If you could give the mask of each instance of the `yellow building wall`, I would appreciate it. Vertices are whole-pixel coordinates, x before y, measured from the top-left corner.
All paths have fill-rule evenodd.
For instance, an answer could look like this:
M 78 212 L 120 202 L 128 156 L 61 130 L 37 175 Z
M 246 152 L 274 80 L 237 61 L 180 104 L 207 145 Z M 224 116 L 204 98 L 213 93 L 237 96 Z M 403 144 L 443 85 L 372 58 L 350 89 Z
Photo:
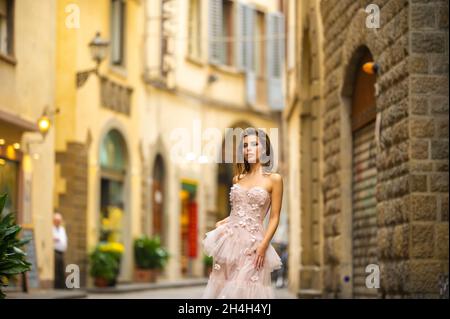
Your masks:
M 54 94 L 55 20 L 55 1 L 43 1 L 24 0 L 15 2 L 14 37 L 15 65 L 0 59 L 0 110 L 36 124 L 46 107 L 53 111 L 55 106 L 53 98 Z M 36 245 L 37 267 L 40 283 L 45 286 L 53 279 L 53 255 L 52 216 L 53 212 L 52 201 L 54 151 L 54 132 L 52 128 L 44 141 L 39 133 L 25 133 L 20 142 L 24 154 L 23 165 L 24 175 L 30 186 L 25 187 L 23 200 L 25 204 L 23 214 L 34 229 L 34 238 Z
M 180 207 L 179 193 L 182 179 L 187 178 L 198 181 L 198 236 L 197 240 L 198 254 L 193 263 L 192 276 L 203 276 L 202 249 L 201 242 L 207 229 L 206 220 L 207 211 L 216 210 L 217 168 L 216 163 L 206 164 L 180 164 L 170 160 L 170 151 L 177 141 L 171 140 L 171 133 L 180 128 L 186 129 L 187 135 L 193 136 L 193 123 L 201 123 L 200 132 L 204 133 L 207 128 L 217 128 L 224 138 L 225 128 L 229 128 L 239 122 L 247 122 L 256 127 L 271 128 L 278 126 L 269 112 L 257 113 L 252 111 L 246 106 L 245 75 L 231 67 L 210 65 L 208 61 L 208 1 L 200 1 L 202 8 L 201 36 L 202 50 L 200 59 L 192 60 L 188 55 L 188 35 L 189 1 L 177 1 L 174 8 L 175 52 L 174 91 L 163 90 L 147 85 L 145 108 L 140 121 L 145 156 L 151 159 L 156 156 L 156 147 L 162 139 L 167 168 L 168 190 L 167 199 L 168 225 L 168 248 L 171 255 L 166 272 L 167 279 L 174 280 L 181 278 Z M 145 64 L 151 75 L 157 74 L 160 63 L 160 23 L 159 16 L 160 8 L 159 1 L 148 0 L 146 4 L 148 19 L 146 23 L 145 42 Z M 255 4 L 266 12 L 278 11 L 278 1 L 261 1 L 244 1 L 242 2 Z M 210 85 L 206 84 L 210 74 L 218 75 L 219 80 Z M 152 215 L 151 208 L 146 219 L 151 221 Z M 218 145 L 223 141 L 219 140 Z
M 68 142 L 73 141 L 84 143 L 90 138 L 88 161 L 88 174 L 87 233 L 88 247 L 92 248 L 97 242 L 99 227 L 99 173 L 99 150 L 102 139 L 109 129 L 116 128 L 123 134 L 129 151 L 128 210 L 127 228 L 130 232 L 125 246 L 130 248 L 132 239 L 147 227 L 141 224 L 152 219 L 151 212 L 142 212 L 141 189 L 144 165 L 149 165 L 156 154 L 155 148 L 158 138 L 162 137 L 164 148 L 169 155 L 171 146 L 170 133 L 179 126 L 191 129 L 193 120 L 200 119 L 205 127 L 218 127 L 224 132 L 224 128 L 245 120 L 257 126 L 270 128 L 275 126 L 269 115 L 261 116 L 249 111 L 238 111 L 245 108 L 245 84 L 243 75 L 226 69 L 214 68 L 214 72 L 219 74 L 220 81 L 208 88 L 205 83 L 212 67 L 206 62 L 200 65 L 187 61 L 187 1 L 178 1 L 177 16 L 179 41 L 176 42 L 176 92 L 171 93 L 153 88 L 142 81 L 144 69 L 157 61 L 154 52 L 148 49 L 159 45 L 158 34 L 159 30 L 158 19 L 145 20 L 145 9 L 149 17 L 154 18 L 159 16 L 158 1 L 127 1 L 126 32 L 126 60 L 124 69 L 110 66 L 109 56 L 100 66 L 100 73 L 121 84 L 133 87 L 131 117 L 115 113 L 100 106 L 99 81 L 92 75 L 81 88 L 75 89 L 75 72 L 91 69 L 94 65 L 87 45 L 99 30 L 103 38 L 110 39 L 109 0 L 90 1 L 86 0 L 71 1 L 59 0 L 58 4 L 57 23 L 57 77 L 56 103 L 64 111 L 58 118 L 56 144 L 57 151 L 64 151 Z M 181 178 L 193 178 L 199 180 L 198 202 L 199 206 L 199 256 L 195 261 L 194 272 L 197 276 L 202 274 L 201 240 L 206 229 L 205 220 L 207 198 L 210 194 L 207 190 L 216 188 L 216 169 L 214 165 L 181 167 L 167 158 L 167 179 L 169 183 L 167 203 L 169 218 L 168 246 L 171 257 L 166 273 L 169 280 L 180 278 L 179 263 L 179 194 Z M 80 29 L 70 29 L 66 27 L 68 14 L 65 10 L 71 4 L 78 6 L 80 15 Z M 130 280 L 132 271 L 131 249 L 127 251 L 123 280 Z M 59 174 L 56 178 L 55 197 L 64 190 L 67 183 Z M 205 97 L 233 106 L 237 109 L 229 109 L 208 104 Z M 277 1 L 270 1 L 268 11 L 274 11 Z M 207 26 L 207 8 L 203 12 L 204 26 Z M 202 48 L 207 51 L 207 41 Z M 259 1 L 261 5 L 266 5 L 266 1 Z M 207 27 L 204 31 L 207 37 Z
M 202 134 L 209 128 L 217 128 L 224 138 L 226 129 L 231 127 L 236 123 L 245 121 L 256 127 L 271 129 L 277 125 L 270 117 L 265 118 L 255 115 L 250 112 L 237 112 L 233 110 L 220 110 L 211 105 L 203 104 L 200 100 L 185 98 L 153 89 L 148 94 L 148 102 L 152 107 L 153 112 L 141 119 L 143 123 L 154 121 L 157 128 L 153 130 L 154 134 L 144 134 L 148 143 L 146 148 L 150 150 L 148 157 L 153 158 L 157 154 L 153 150 L 159 136 L 161 136 L 166 154 L 166 160 L 169 188 L 167 196 L 167 205 L 169 230 L 168 234 L 168 246 L 171 256 L 166 273 L 169 280 L 175 280 L 181 277 L 180 268 L 181 259 L 180 236 L 180 202 L 178 194 L 181 189 L 181 179 L 188 178 L 198 182 L 198 236 L 197 240 L 198 254 L 193 266 L 193 275 L 201 277 L 203 273 L 201 242 L 207 230 L 206 223 L 206 216 L 207 210 L 214 210 L 217 184 L 217 167 L 215 163 L 205 164 L 191 163 L 187 164 L 177 163 L 170 158 L 171 148 L 180 142 L 171 135 L 176 129 L 185 129 L 188 143 L 193 143 L 193 123 L 201 123 L 201 127 L 196 127 Z M 222 140 L 216 141 L 219 146 Z M 150 212 L 150 220 L 152 216 Z
M 137 121 L 142 103 L 142 93 L 139 85 L 142 68 L 142 59 L 143 1 L 126 1 L 125 62 L 123 68 L 114 66 L 110 63 L 110 55 L 100 64 L 99 73 L 111 80 L 125 86 L 134 88 L 131 98 L 131 116 L 126 116 L 104 108 L 100 104 L 100 81 L 95 75 L 91 75 L 83 86 L 77 89 L 75 85 L 75 73 L 94 68 L 96 63 L 92 60 L 88 44 L 99 30 L 103 39 L 110 39 L 110 0 L 92 1 L 87 0 L 71 1 L 59 0 L 57 19 L 57 66 L 56 75 L 57 81 L 56 104 L 61 105 L 62 113 L 58 120 L 57 151 L 65 151 L 68 142 L 74 141 L 84 143 L 89 140 L 88 169 L 87 238 L 89 252 L 97 244 L 99 228 L 100 186 L 100 176 L 99 155 L 101 142 L 109 129 L 116 128 L 123 134 L 129 156 L 128 162 L 129 166 L 128 195 L 126 218 L 127 231 L 126 250 L 122 280 L 131 280 L 132 254 L 132 239 L 139 234 L 140 226 L 140 180 L 139 135 Z M 67 28 L 66 22 L 73 12 L 73 4 L 77 7 L 80 19 L 79 28 Z M 55 199 L 60 191 L 64 191 L 64 184 L 68 182 L 61 178 L 56 178 Z

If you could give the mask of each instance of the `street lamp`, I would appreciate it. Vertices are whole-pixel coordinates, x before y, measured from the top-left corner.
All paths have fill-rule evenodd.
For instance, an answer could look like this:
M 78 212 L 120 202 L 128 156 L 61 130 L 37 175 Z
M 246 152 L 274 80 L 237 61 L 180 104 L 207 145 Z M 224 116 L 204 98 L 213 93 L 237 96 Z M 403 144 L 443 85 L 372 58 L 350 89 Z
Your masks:
M 379 73 L 380 67 L 376 62 L 366 62 L 362 67 L 363 71 L 368 74 L 370 75 Z
M 91 55 L 93 60 L 96 61 L 97 65 L 97 70 L 99 65 L 99 64 L 104 60 L 107 54 L 107 50 L 109 45 L 108 41 L 101 38 L 100 36 L 100 32 L 97 32 L 96 35 L 93 40 L 89 43 L 89 47 L 91 51 Z
M 44 143 L 47 135 L 52 126 L 52 123 L 56 114 L 59 114 L 60 111 L 58 107 L 54 110 L 50 110 L 49 106 L 46 106 L 43 111 L 42 115 L 38 118 L 36 123 L 40 134 L 41 134 L 42 138 L 38 140 L 32 140 L 28 138 L 25 142 L 25 148 L 24 148 L 27 153 L 31 153 L 30 150 L 30 146 L 33 144 L 40 144 Z M 21 149 L 20 144 L 12 146 L 16 149 Z M 38 159 L 39 155 L 34 153 L 33 158 Z
M 42 115 L 39 119 L 38 122 L 38 127 L 40 132 L 44 137 L 48 132 L 49 131 L 51 124 L 50 125 L 50 120 L 47 115 Z
M 37 123 L 39 131 L 43 137 L 44 139 L 51 127 L 51 123 L 54 116 L 55 115 L 59 113 L 59 108 L 58 108 L 54 111 L 50 111 L 48 107 L 46 107 L 41 115 L 38 120 Z
M 91 73 L 99 74 L 98 73 L 99 66 L 102 61 L 106 58 L 108 46 L 109 46 L 109 41 L 102 39 L 99 32 L 97 32 L 93 40 L 89 44 L 92 59 L 96 62 L 95 68 L 85 71 L 78 72 L 76 80 L 77 89 L 84 85 L 88 78 Z

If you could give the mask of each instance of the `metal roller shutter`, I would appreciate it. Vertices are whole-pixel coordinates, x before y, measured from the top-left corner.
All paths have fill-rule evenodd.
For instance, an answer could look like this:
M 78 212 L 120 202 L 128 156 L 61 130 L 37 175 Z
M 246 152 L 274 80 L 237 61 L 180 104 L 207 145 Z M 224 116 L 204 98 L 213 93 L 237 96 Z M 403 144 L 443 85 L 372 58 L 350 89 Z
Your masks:
M 372 122 L 353 133 L 353 189 L 352 193 L 353 213 L 353 233 L 352 237 L 353 247 L 353 294 L 355 298 L 376 297 L 377 289 L 372 289 L 366 288 L 365 280 L 368 274 L 365 271 L 366 266 L 370 264 L 377 264 L 377 227 L 376 204 L 376 188 L 377 180 L 376 159 L 375 136 L 375 122 Z

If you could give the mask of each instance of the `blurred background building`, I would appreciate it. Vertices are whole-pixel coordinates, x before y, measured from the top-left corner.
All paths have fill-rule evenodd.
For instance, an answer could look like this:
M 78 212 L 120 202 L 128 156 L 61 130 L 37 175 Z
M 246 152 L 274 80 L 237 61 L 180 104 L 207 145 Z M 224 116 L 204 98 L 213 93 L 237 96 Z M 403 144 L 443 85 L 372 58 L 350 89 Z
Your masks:
M 37 243 L 37 265 L 40 276 L 40 286 L 51 287 L 53 278 L 53 249 L 52 226 L 55 161 L 55 130 L 47 130 L 48 118 L 53 116 L 55 103 L 55 76 L 56 42 L 55 25 L 56 5 L 54 1 L 37 2 L 33 1 L 12 1 L 0 0 L 0 193 L 8 193 L 7 211 L 14 213 L 17 221 L 26 229 L 34 229 L 34 236 Z M 41 123 L 42 135 L 38 123 Z
M 289 185 L 290 247 L 290 286 L 300 297 L 355 298 L 436 298 L 442 294 L 441 289 L 448 280 L 448 1 L 315 1 L 289 1 L 287 26 L 295 30 L 294 35 L 288 33 L 286 108 L 283 113 L 289 134 Z M 380 289 L 367 289 L 366 279 L 373 270 L 365 268 L 372 264 L 379 267 L 381 278 Z
M 0 192 L 9 192 L 8 210 L 15 211 L 20 224 L 34 232 L 39 287 L 51 287 L 53 279 L 52 213 L 57 210 L 64 216 L 69 240 L 66 262 L 80 265 L 83 286 L 89 285 L 88 254 L 104 235 L 104 229 L 115 222 L 118 228 L 117 239 L 125 245 L 119 282 L 133 281 L 133 240 L 141 234 L 158 235 L 171 256 L 162 277 L 170 281 L 205 276 L 201 241 L 205 233 L 229 213 L 228 195 L 233 173 L 230 163 L 215 164 L 214 152 L 207 154 L 192 146 L 198 139 L 203 148 L 212 143 L 225 150 L 225 128 L 249 127 L 278 128 L 278 170 L 284 177 L 285 192 L 281 222 L 274 242 L 288 244 L 288 287 L 300 298 L 347 298 L 440 297 L 440 286 L 448 274 L 448 1 L 381 0 L 377 1 L 263 0 L 45 0 L 0 0 Z M 371 263 L 380 269 L 380 289 L 367 289 L 367 268 Z M 182 161 L 173 160 L 173 149 L 180 146 L 187 147 Z M 221 136 L 214 135 L 200 136 L 210 128 L 219 129 Z
M 190 138 L 195 138 L 209 128 L 219 129 L 223 136 L 218 139 L 215 135 L 203 136 L 202 147 L 213 141 L 224 148 L 225 129 L 253 127 L 270 128 L 279 127 L 280 112 L 284 104 L 282 90 L 284 51 L 284 24 L 278 1 L 227 1 L 223 0 L 197 1 L 169 1 L 146 1 L 145 6 L 145 32 L 142 46 L 144 59 L 143 82 L 145 89 L 145 101 L 140 112 L 143 144 L 142 183 L 144 188 L 142 202 L 142 231 L 160 234 L 172 254 L 167 271 L 169 278 L 174 279 L 189 276 L 203 276 L 202 254 L 200 242 L 206 232 L 212 229 L 217 221 L 228 216 L 230 209 L 228 201 L 233 174 L 231 163 L 215 164 L 212 155 L 193 149 L 186 154 L 186 162 L 182 164 L 173 163 L 170 152 L 176 142 L 171 135 L 177 128 L 186 128 Z
M 225 129 L 235 127 L 277 128 L 284 101 L 282 91 L 284 48 L 284 23 L 278 1 L 134 1 L 116 0 L 86 1 L 46 1 L 42 4 L 21 0 L 1 0 L 2 52 L 0 70 L 1 82 L 2 190 L 11 194 L 10 210 L 17 210 L 20 224 L 26 213 L 36 215 L 29 223 L 35 234 L 38 273 L 42 287 L 51 285 L 54 268 L 51 232 L 52 211 L 59 211 L 64 217 L 69 241 L 66 262 L 80 265 L 82 286 L 89 285 L 88 254 L 102 238 L 103 230 L 114 218 L 119 227 L 118 240 L 126 246 L 121 266 L 120 282 L 131 282 L 133 271 L 133 239 L 142 234 L 159 235 L 171 256 L 162 277 L 171 280 L 205 275 L 201 244 L 205 232 L 213 228 L 216 222 L 229 214 L 228 194 L 233 174 L 231 164 L 216 164 L 213 159 L 192 148 L 185 156 L 183 164 L 171 159 L 171 150 L 176 142 L 172 133 L 181 128 L 185 129 L 193 146 L 196 130 L 202 134 L 208 128 L 218 128 L 224 135 L 214 140 L 220 149 L 224 147 Z M 25 149 L 23 132 L 34 131 L 37 139 L 42 139 L 36 123 L 43 113 L 48 113 L 51 127 L 44 143 Z M 42 11 L 46 22 L 42 23 L 35 17 Z

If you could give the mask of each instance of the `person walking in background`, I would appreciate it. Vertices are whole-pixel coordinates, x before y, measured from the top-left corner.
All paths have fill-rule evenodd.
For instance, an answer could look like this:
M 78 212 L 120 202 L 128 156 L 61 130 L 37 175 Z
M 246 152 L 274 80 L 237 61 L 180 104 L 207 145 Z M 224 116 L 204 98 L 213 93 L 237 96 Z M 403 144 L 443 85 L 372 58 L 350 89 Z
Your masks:
M 61 213 L 55 212 L 53 219 L 53 233 L 55 261 L 54 284 L 55 289 L 62 289 L 66 288 L 65 283 L 65 273 L 64 254 L 67 249 L 67 237 L 65 229 L 62 224 L 63 220 Z

